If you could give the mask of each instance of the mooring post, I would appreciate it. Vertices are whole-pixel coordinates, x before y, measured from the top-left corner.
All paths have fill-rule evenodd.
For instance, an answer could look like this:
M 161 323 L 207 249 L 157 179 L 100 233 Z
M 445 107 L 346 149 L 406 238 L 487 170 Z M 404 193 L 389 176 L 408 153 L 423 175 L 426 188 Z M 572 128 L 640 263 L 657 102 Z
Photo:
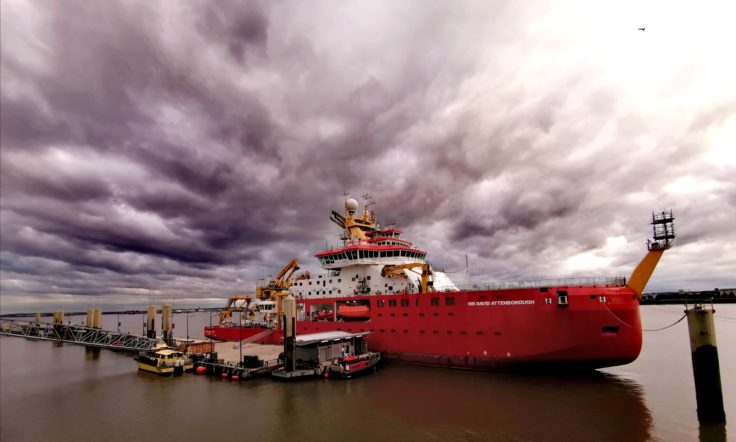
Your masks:
M 714 322 L 713 317 L 714 310 L 704 308 L 702 304 L 697 304 L 692 308 L 684 310 L 687 316 L 696 393 L 697 413 L 700 422 L 726 422 L 724 409 Z

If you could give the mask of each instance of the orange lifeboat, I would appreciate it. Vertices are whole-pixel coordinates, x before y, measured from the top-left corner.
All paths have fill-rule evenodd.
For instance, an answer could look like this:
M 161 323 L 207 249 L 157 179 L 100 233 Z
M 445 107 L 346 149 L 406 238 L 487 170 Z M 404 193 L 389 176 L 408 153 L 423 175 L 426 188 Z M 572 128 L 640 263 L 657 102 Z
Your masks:
M 338 307 L 338 316 L 349 319 L 370 319 L 370 309 L 368 305 L 351 305 L 345 304 Z

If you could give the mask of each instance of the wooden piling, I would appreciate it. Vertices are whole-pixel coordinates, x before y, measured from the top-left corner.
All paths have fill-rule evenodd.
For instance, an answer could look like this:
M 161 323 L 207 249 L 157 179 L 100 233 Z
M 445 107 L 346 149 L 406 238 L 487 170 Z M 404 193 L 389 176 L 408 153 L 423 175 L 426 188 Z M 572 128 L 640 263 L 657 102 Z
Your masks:
M 724 409 L 714 322 L 713 317 L 714 310 L 705 308 L 699 304 L 686 310 L 690 340 L 693 370 L 696 391 L 697 413 L 700 422 L 725 422 L 725 413 Z

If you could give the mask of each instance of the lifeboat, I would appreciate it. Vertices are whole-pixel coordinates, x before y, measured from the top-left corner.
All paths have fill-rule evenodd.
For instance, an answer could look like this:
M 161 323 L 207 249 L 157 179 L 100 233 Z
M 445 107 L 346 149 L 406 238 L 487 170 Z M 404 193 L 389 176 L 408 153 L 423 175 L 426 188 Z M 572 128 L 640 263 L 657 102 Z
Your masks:
M 370 319 L 370 309 L 368 305 L 353 305 L 345 304 L 338 307 L 338 316 L 349 319 Z

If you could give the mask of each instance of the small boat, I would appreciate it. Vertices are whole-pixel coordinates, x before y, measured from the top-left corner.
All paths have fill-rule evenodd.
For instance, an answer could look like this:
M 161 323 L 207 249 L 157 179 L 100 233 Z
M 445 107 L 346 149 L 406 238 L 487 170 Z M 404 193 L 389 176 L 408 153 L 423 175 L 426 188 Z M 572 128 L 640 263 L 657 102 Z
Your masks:
M 375 372 L 381 360 L 381 354 L 377 352 L 370 352 L 360 355 L 349 355 L 338 359 L 336 364 L 330 366 L 327 373 L 329 378 L 342 379 L 349 379 L 366 374 Z
M 147 371 L 161 375 L 179 374 L 184 372 L 193 370 L 193 362 L 183 353 L 164 345 L 155 347 L 149 351 L 140 355 L 137 359 L 139 370 Z

